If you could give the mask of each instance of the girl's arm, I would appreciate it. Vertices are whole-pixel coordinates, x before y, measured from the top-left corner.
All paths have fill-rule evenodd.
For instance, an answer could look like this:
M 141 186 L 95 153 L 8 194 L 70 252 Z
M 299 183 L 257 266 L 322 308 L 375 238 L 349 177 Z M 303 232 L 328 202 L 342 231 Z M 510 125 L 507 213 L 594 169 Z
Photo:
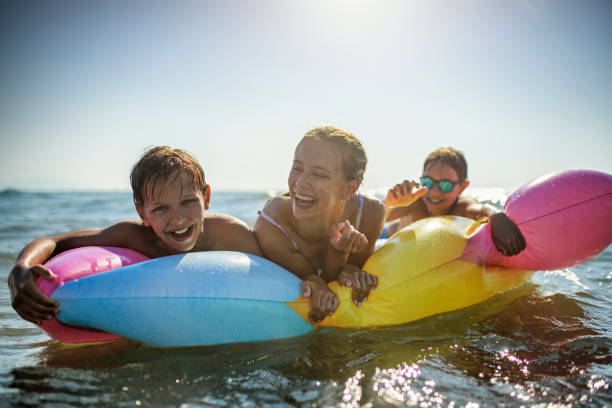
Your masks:
M 321 321 L 336 310 L 339 304 L 337 296 L 331 291 L 322 277 L 318 275 L 315 267 L 297 250 L 280 229 L 261 217 L 256 220 L 253 229 L 254 235 L 264 256 L 271 261 L 283 267 L 298 277 L 302 280 L 301 289 L 303 297 L 311 297 L 311 306 L 308 319 L 315 323 Z M 268 204 L 263 208 L 267 214 L 276 214 Z
M 364 206 L 361 219 L 360 230 L 365 236 L 367 239 L 367 244 L 360 252 L 349 255 L 348 263 L 360 268 L 362 268 L 366 261 L 370 256 L 374 250 L 374 246 L 382 231 L 386 220 L 386 207 L 380 200 L 373 198 L 364 196 Z
M 378 283 L 378 278 L 362 270 L 363 266 L 372 253 L 376 242 L 381 233 L 384 226 L 385 220 L 386 209 L 382 202 L 374 198 L 364 197 L 364 207 L 360 229 L 367 239 L 367 244 L 362 250 L 349 256 L 347 264 L 342 269 L 337 279 L 341 285 L 352 287 L 352 299 L 355 304 L 359 305 L 366 300 L 371 290 L 375 289 Z

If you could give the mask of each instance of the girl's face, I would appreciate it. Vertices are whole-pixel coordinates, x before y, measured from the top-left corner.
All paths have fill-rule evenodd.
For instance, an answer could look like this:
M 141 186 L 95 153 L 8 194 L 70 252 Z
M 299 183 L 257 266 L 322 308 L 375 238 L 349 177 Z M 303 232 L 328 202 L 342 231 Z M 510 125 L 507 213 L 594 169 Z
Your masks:
M 165 245 L 171 250 L 177 253 L 187 252 L 193 249 L 204 232 L 204 212 L 208 207 L 210 196 L 210 187 L 207 186 L 205 194 L 193 186 L 192 176 L 182 170 L 177 176 L 172 176 L 161 185 L 155 186 L 155 191 L 148 189 L 146 197 L 146 201 L 143 208 L 137 207 L 138 212 L 145 226 L 150 226 Z
M 424 203 L 430 215 L 430 216 L 447 215 L 453 204 L 457 198 L 470 183 L 466 181 L 462 183 L 453 185 L 453 189 L 447 193 L 441 191 L 436 182 L 432 187 L 423 198 Z M 448 180 L 454 182 L 459 180 L 456 170 L 450 166 L 441 162 L 433 162 L 424 169 L 423 177 L 429 177 L 436 181 L 443 180 Z
M 306 140 L 299 145 L 295 152 L 293 165 L 288 178 L 288 183 L 293 213 L 296 219 L 308 218 L 319 215 L 329 215 L 338 209 L 338 205 L 351 198 L 357 189 L 354 185 L 359 186 L 354 180 L 346 183 L 342 168 L 341 159 L 329 143 L 315 140 Z

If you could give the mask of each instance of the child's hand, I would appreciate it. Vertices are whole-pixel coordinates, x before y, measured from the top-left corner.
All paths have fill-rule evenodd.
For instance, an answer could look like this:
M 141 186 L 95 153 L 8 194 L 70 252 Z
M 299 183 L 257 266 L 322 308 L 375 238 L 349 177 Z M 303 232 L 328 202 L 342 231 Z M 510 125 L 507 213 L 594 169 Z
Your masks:
M 376 288 L 378 283 L 378 278 L 360 269 L 353 265 L 347 264 L 340 273 L 337 280 L 341 285 L 353 288 L 352 289 L 352 300 L 357 306 L 361 306 L 362 302 L 367 300 L 370 291 Z
M 339 305 L 339 300 L 333 291 L 331 291 L 323 279 L 316 275 L 312 275 L 301 283 L 301 291 L 304 298 L 312 297 L 309 315 L 309 320 L 314 323 L 320 323 L 324 318 L 333 314 Z
M 57 314 L 59 305 L 57 301 L 51 299 L 42 293 L 36 285 L 36 280 L 39 276 L 48 281 L 54 281 L 58 277 L 47 268 L 39 264 L 28 268 L 23 269 L 17 266 L 14 267 L 8 282 L 11 295 L 13 309 L 24 319 L 39 325 L 43 319 L 48 320 Z
M 344 221 L 344 222 L 332 225 L 330 233 L 330 245 L 337 251 L 345 253 L 357 253 L 364 249 L 368 242 L 366 236 L 362 233 L 358 231 L 352 226 L 348 220 Z
M 386 197 L 384 201 L 386 207 L 390 209 L 397 207 L 405 207 L 410 205 L 418 199 L 426 194 L 428 190 L 426 187 L 420 187 L 419 184 L 414 181 L 405 180 L 401 183 L 388 190 Z
M 492 238 L 497 250 L 505 256 L 511 256 L 516 255 L 522 251 L 526 246 L 525 240 L 518 226 L 503 212 L 498 212 L 489 217 L 489 221 L 491 225 Z

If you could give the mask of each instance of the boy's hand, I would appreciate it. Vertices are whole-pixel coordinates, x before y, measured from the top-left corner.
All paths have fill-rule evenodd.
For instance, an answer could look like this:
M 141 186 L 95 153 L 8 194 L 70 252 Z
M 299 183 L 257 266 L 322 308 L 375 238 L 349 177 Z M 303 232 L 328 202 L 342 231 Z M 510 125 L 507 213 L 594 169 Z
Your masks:
M 309 320 L 314 323 L 320 323 L 324 318 L 333 314 L 339 305 L 339 300 L 333 291 L 331 291 L 324 280 L 320 277 L 316 275 L 312 275 L 301 282 L 301 290 L 304 298 L 311 297 L 311 306 L 309 314 Z
M 352 300 L 357 306 L 361 306 L 362 302 L 367 300 L 370 291 L 376 288 L 378 283 L 378 278 L 350 264 L 346 264 L 340 273 L 337 280 L 341 285 L 352 288 Z
M 8 282 L 12 301 L 12 306 L 17 313 L 24 319 L 40 325 L 42 319 L 49 320 L 58 313 L 59 303 L 43 294 L 36 285 L 36 280 L 39 276 L 48 281 L 53 281 L 58 278 L 49 269 L 39 264 L 28 268 L 22 268 L 16 265 L 10 274 Z
M 358 231 L 352 226 L 348 220 L 344 221 L 344 222 L 332 225 L 330 233 L 330 244 L 336 251 L 346 253 L 357 253 L 364 249 L 368 242 L 366 236 L 362 233 Z
M 518 226 L 503 212 L 493 214 L 488 218 L 491 225 L 492 238 L 497 250 L 505 256 L 514 256 L 521 252 L 526 246 L 525 240 Z
M 390 209 L 398 207 L 405 207 L 410 205 L 418 199 L 426 194 L 428 190 L 426 187 L 420 187 L 420 185 L 414 181 L 405 180 L 401 183 L 396 185 L 392 188 L 388 190 L 384 203 L 387 208 Z

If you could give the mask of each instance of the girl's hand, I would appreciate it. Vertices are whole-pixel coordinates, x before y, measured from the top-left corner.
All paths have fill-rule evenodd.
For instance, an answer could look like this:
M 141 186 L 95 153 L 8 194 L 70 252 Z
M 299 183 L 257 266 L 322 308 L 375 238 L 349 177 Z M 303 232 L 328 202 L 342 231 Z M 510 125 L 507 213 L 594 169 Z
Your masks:
M 339 305 L 339 300 L 333 291 L 331 291 L 324 280 L 320 277 L 316 275 L 312 275 L 300 283 L 302 292 L 304 298 L 312 297 L 309 315 L 309 320 L 314 323 L 320 323 L 324 318 L 333 314 Z
M 368 241 L 365 235 L 354 228 L 347 219 L 346 221 L 333 225 L 332 224 L 330 235 L 330 243 L 333 249 L 339 252 L 348 253 L 357 253 L 364 249 L 368 242 Z
M 392 188 L 388 190 L 384 203 L 387 208 L 390 209 L 398 207 L 407 207 L 426 194 L 428 190 L 426 187 L 422 187 L 415 181 L 404 180 L 402 183 L 397 184 Z
M 8 283 L 11 294 L 12 304 L 13 309 L 24 319 L 39 325 L 43 319 L 48 320 L 57 314 L 59 305 L 57 301 L 51 299 L 42 293 L 36 285 L 36 280 L 39 276 L 48 281 L 53 281 L 57 279 L 56 275 L 42 265 L 38 264 L 31 267 L 23 269 L 16 265 L 10 275 Z
M 370 291 L 376 288 L 378 283 L 378 278 L 362 270 L 351 264 L 347 264 L 340 273 L 337 280 L 341 285 L 352 288 L 352 300 L 357 306 L 361 306 L 362 302 L 367 300 Z

